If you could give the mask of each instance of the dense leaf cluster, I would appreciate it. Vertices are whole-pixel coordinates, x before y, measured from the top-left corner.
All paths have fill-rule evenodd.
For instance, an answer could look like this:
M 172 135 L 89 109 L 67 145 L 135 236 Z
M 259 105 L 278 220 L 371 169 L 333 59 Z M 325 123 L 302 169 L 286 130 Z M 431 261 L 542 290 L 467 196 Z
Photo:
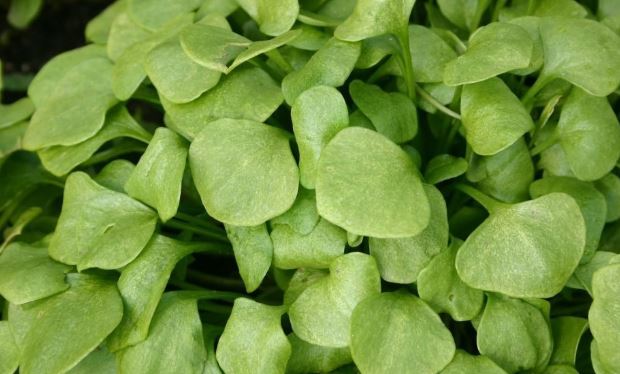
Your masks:
M 321 0 L 118 0 L 90 22 L 85 32 L 90 45 L 58 55 L 45 65 L 30 84 L 27 97 L 0 107 L 0 228 L 5 232 L 0 254 L 0 302 L 4 300 L 0 333 L 0 373 L 190 373 L 545 373 L 620 373 L 620 130 L 617 114 L 620 78 L 620 1 L 528 0 Z

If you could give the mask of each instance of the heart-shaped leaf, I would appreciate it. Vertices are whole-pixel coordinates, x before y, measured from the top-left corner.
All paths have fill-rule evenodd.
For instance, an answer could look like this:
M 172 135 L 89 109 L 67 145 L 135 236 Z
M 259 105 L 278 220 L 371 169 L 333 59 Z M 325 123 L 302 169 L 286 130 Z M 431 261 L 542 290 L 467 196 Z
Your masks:
M 291 207 L 297 194 L 299 183 L 299 172 L 290 148 L 287 134 L 280 129 L 252 121 L 242 120 L 222 119 L 211 123 L 192 142 L 190 149 L 190 164 L 193 177 L 202 200 L 209 214 L 220 221 L 231 225 L 242 226 L 255 226 L 283 213 Z
M 280 319 L 285 310 L 281 307 L 269 306 L 244 298 L 238 298 L 234 304 L 232 312 L 227 322 L 223 333 L 219 341 L 216 353 L 217 359 L 224 372 L 239 373 L 259 372 L 270 373 L 284 373 L 291 353 L 291 346 L 282 329 Z
M 296 299 L 289 308 L 289 316 L 294 333 L 306 342 L 327 347 L 347 347 L 350 342 L 350 336 L 349 329 L 351 321 L 351 314 L 358 303 L 370 296 L 380 294 L 380 277 L 375 263 L 372 257 L 358 252 L 354 252 L 342 256 L 333 261 L 329 270 L 329 276 L 320 279 L 306 288 Z
M 455 344 L 452 336 L 439 317 L 432 309 L 417 297 L 401 291 L 402 292 L 384 293 L 370 297 L 358 304 L 351 317 L 351 351 L 354 362 L 362 372 L 375 373 L 437 373 L 451 361 L 455 352 Z
M 369 245 L 370 253 L 375 259 L 383 279 L 390 282 L 405 284 L 412 283 L 416 281 L 421 270 L 427 266 L 433 257 L 437 255 L 447 247 L 449 238 L 446 205 L 441 192 L 433 186 L 424 185 L 424 189 L 429 201 L 431 212 L 429 223 L 426 228 L 415 236 L 393 239 L 369 238 Z
M 504 82 L 498 78 L 492 78 L 481 82 L 465 85 L 462 92 L 461 103 L 462 122 L 465 129 L 466 138 L 475 153 L 487 156 L 499 153 L 512 145 L 527 132 L 535 126 L 527 111 L 518 99 Z
M 50 242 L 49 253 L 52 258 L 61 262 L 77 266 L 79 270 L 95 267 L 106 269 L 116 269 L 126 265 L 138 256 L 153 234 L 157 219 L 155 213 L 145 206 L 125 195 L 100 186 L 85 173 L 77 172 L 70 175 L 66 180 L 63 205 L 55 233 Z
M 488 291 L 498 292 L 514 297 L 531 298 L 538 297 L 543 298 L 552 296 L 560 292 L 579 263 L 584 252 L 586 232 L 584 220 L 578 205 L 569 195 L 562 193 L 552 193 L 533 200 L 497 209 L 469 236 L 457 254 L 456 268 L 461 279 L 471 287 Z
M 354 234 L 383 238 L 391 238 L 412 236 L 418 234 L 428 225 L 430 214 L 428 199 L 421 183 L 418 172 L 410 157 L 396 145 L 383 136 L 370 130 L 357 127 L 351 127 L 340 131 L 323 150 L 318 166 L 316 190 L 318 211 L 322 217 Z M 383 178 L 375 178 L 379 174 Z
M 299 148 L 300 156 L 299 166 L 300 170 L 300 181 L 303 186 L 310 189 L 315 188 L 317 164 L 322 151 L 335 134 L 347 126 L 349 121 L 347 106 L 344 99 L 337 89 L 327 86 L 316 86 L 305 91 L 296 98 L 291 110 L 291 114 L 295 136 Z

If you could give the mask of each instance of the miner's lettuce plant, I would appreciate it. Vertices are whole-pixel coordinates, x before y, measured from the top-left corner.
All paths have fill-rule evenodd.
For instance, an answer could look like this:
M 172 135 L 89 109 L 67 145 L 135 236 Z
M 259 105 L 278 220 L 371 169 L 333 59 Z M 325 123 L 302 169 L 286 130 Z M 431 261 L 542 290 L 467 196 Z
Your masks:
M 117 0 L 86 26 L 87 45 L 53 57 L 35 76 L 24 98 L 0 104 L 0 312 L 0 374 L 23 373 L 536 373 L 620 373 L 620 123 L 620 6 L 617 1 L 533 0 L 414 1 L 410 0 Z

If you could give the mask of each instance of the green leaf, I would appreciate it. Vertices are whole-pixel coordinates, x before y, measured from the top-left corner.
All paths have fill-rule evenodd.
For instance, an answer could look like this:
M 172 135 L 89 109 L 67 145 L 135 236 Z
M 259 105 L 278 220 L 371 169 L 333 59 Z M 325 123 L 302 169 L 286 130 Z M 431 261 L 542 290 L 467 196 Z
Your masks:
M 386 57 L 390 55 L 395 54 L 398 52 L 397 42 L 392 35 L 382 35 L 363 40 L 360 54 L 355 67 L 358 69 L 368 69 L 377 65 Z M 391 67 L 395 70 L 399 68 L 397 60 L 393 61 L 394 67 Z M 386 69 L 384 66 L 380 69 Z
M 14 304 L 23 304 L 65 291 L 69 286 L 65 281 L 65 273 L 69 272 L 71 267 L 54 261 L 49 258 L 46 247 L 18 242 L 8 245 L 0 257 L 0 292 L 5 299 Z
M 567 177 L 547 177 L 536 181 L 530 185 L 530 192 L 533 198 L 554 192 L 563 192 L 573 197 L 579 206 L 586 225 L 586 244 L 583 257 L 582 262 L 588 262 L 598 247 L 600 237 L 604 227 L 607 208 L 605 198 L 592 184 Z
M 18 211 L 18 213 L 15 217 L 12 225 L 4 230 L 4 241 L 0 247 L 0 254 L 4 251 L 9 244 L 17 237 L 21 235 L 26 227 L 33 221 L 40 216 L 42 212 L 42 208 L 37 206 L 30 206 L 22 211 Z M 48 202 L 57 196 L 52 195 L 47 201 Z M 29 205 L 27 202 L 25 206 Z
M 124 9 L 114 20 L 111 25 L 106 45 L 107 53 L 108 57 L 113 61 L 117 61 L 122 54 L 130 47 L 147 39 L 153 33 L 139 25 L 131 18 Z
M 427 183 L 432 184 L 437 184 L 450 179 L 456 178 L 466 173 L 468 166 L 468 162 L 464 159 L 460 157 L 456 157 L 449 154 L 441 154 L 434 157 L 428 162 L 424 176 Z
M 87 356 L 76 366 L 66 373 L 68 374 L 116 374 L 116 367 L 115 356 L 108 351 L 104 347 L 99 347 L 93 351 Z
M 417 285 L 418 293 L 421 299 L 425 301 L 438 312 L 448 312 L 453 319 L 457 321 L 465 321 L 470 320 L 477 316 L 482 308 L 484 300 L 482 291 L 467 286 L 459 277 L 455 268 L 455 261 L 458 249 L 463 242 L 454 238 L 452 244 L 432 259 L 428 265 L 422 269 L 418 276 Z
M 295 201 L 292 207 L 283 214 L 272 219 L 270 222 L 272 226 L 279 225 L 286 225 L 299 234 L 306 235 L 312 232 L 318 223 L 320 218 L 317 211 L 315 194 L 313 190 L 308 190 L 302 187 L 300 187 Z
M 477 345 L 480 352 L 494 361 L 509 373 L 513 373 L 530 369 L 541 369 L 546 365 L 550 358 L 553 345 L 551 329 L 544 314 L 538 307 L 523 300 L 510 298 L 492 294 L 487 294 L 487 303 L 477 329 Z M 548 305 L 546 301 L 538 300 L 540 302 Z
M 20 352 L 18 347 L 15 343 L 9 322 L 5 321 L 0 321 L 0 373 L 8 373 L 6 374 L 14 373 L 18 368 Z
M 135 165 L 129 161 L 122 159 L 114 160 L 106 165 L 93 180 L 102 186 L 111 190 L 123 193 L 125 193 L 124 186 L 135 168 Z
M 554 192 L 533 200 L 497 209 L 469 236 L 457 254 L 456 268 L 461 279 L 471 287 L 488 291 L 499 292 L 514 297 L 547 298 L 560 292 L 581 260 L 585 245 L 585 224 L 578 204 L 567 194 Z
M 512 145 L 504 150 L 492 156 L 484 157 L 473 155 L 473 159 L 469 163 L 469 168 L 467 172 L 467 179 L 475 183 L 480 190 L 502 201 L 513 203 L 522 201 L 527 199 L 529 195 L 529 185 L 534 179 L 534 168 L 529 150 L 522 137 Z
M 541 69 L 544 62 L 544 53 L 542 41 L 540 35 L 539 27 L 541 18 L 528 16 L 512 19 L 508 22 L 518 25 L 527 31 L 533 42 L 533 46 L 531 58 L 529 66 L 527 68 L 514 70 L 511 73 L 519 75 L 528 75 Z M 546 1 L 547 4 L 555 0 Z
M 139 25 L 148 30 L 154 31 L 160 29 L 167 23 L 177 17 L 195 10 L 200 7 L 203 0 L 127 0 L 127 11 L 130 17 Z
M 486 9 L 490 5 L 490 0 L 438 0 L 438 5 L 441 11 L 449 21 L 461 28 L 471 31 L 476 30 L 480 21 L 481 17 Z
M 610 222 L 618 220 L 620 217 L 620 177 L 612 173 L 610 173 L 599 180 L 595 182 L 595 187 L 605 196 L 607 204 L 607 211 L 606 222 Z
M 510 23 L 495 22 L 480 28 L 470 36 L 467 52 L 446 65 L 443 77 L 445 84 L 452 86 L 480 82 L 515 69 L 523 69 L 529 67 L 534 46 L 532 39 L 526 30 L 520 26 Z
M 620 263 L 615 263 L 599 270 L 594 274 L 592 282 L 593 300 L 588 317 L 591 331 L 594 338 L 594 342 L 597 346 L 596 353 L 600 366 L 605 368 L 610 373 L 616 372 L 620 370 L 620 358 L 617 353 L 620 349 L 620 322 L 617 317 L 617 311 L 620 307 Z M 601 371 L 603 374 L 607 371 Z
M 416 82 L 443 82 L 443 72 L 446 65 L 458 56 L 451 47 L 438 35 L 431 29 L 418 25 L 409 25 L 409 38 L 410 42 L 409 47 L 412 58 L 413 71 Z
M 611 263 L 616 257 L 616 253 L 604 251 L 600 250 L 595 252 L 591 258 L 587 263 L 581 264 L 575 270 L 572 276 L 569 280 L 566 285 L 568 287 L 586 290 L 592 296 L 592 279 L 595 272 Z
M 349 345 L 350 339 L 349 328 L 351 321 L 351 315 L 357 304 L 366 298 L 380 293 L 380 278 L 375 262 L 372 257 L 358 252 L 354 252 L 341 256 L 332 262 L 329 269 L 330 275 L 320 279 L 303 290 L 289 308 L 289 316 L 294 333 L 308 343 L 329 347 L 345 347 Z
M 267 373 L 285 373 L 287 362 L 291 353 L 291 346 L 282 329 L 280 321 L 284 311 L 283 307 L 269 306 L 244 298 L 239 298 L 234 303 L 233 310 L 226 324 L 224 331 L 219 341 L 216 354 L 218 361 L 224 372 L 237 373 L 250 373 L 254 372 Z
M 409 19 L 415 0 L 398 0 L 394 1 L 386 0 L 358 0 L 352 14 L 341 24 L 335 30 L 334 35 L 341 40 L 352 41 L 358 41 L 376 36 L 388 34 L 392 34 L 399 36 L 404 32 L 406 32 L 405 28 L 408 24 Z
M 572 316 L 563 316 L 551 319 L 551 326 L 553 334 L 554 346 L 552 355 L 550 359 L 550 364 L 559 365 L 564 365 L 575 366 L 578 348 L 582 336 L 588 327 L 588 322 L 586 319 Z
M 113 109 L 106 115 L 106 119 L 103 127 L 96 135 L 78 144 L 69 146 L 54 146 L 40 150 L 37 153 L 44 167 L 53 174 L 59 176 L 65 175 L 78 166 L 92 157 L 99 148 L 108 141 L 121 137 L 127 137 L 142 141 L 146 143 L 150 140 L 151 136 L 144 128 L 137 123 L 124 106 L 118 106 Z
M 369 118 L 377 131 L 396 143 L 403 143 L 409 141 L 416 135 L 418 128 L 418 120 L 415 106 L 408 96 L 398 92 L 386 92 L 376 85 L 367 84 L 359 80 L 355 80 L 349 86 L 349 92 L 353 101 L 363 114 Z
M 197 249 L 197 245 L 182 242 L 160 235 L 155 234 L 137 258 L 124 268 L 118 281 L 118 287 L 124 303 L 124 312 L 122 321 L 108 340 L 108 347 L 112 351 L 117 351 L 121 349 L 144 341 L 147 337 L 153 316 L 171 274 L 177 262 Z
M 279 107 L 283 100 L 280 88 L 267 73 L 257 67 L 240 67 L 222 79 L 218 85 L 190 103 L 182 104 L 175 104 L 162 97 L 162 103 L 167 114 L 170 118 L 174 125 L 174 130 L 187 137 L 193 139 L 203 129 L 207 123 L 220 118 L 229 118 L 244 119 L 262 122 L 269 118 L 275 110 Z
M 461 350 L 457 349 L 454 357 L 450 364 L 439 373 L 444 374 L 457 374 L 472 373 L 495 374 L 506 374 L 506 372 L 486 356 L 482 355 L 475 356 L 467 353 Z
M 126 1 L 115 1 L 87 23 L 85 31 L 86 40 L 101 45 L 106 44 L 110 33 L 110 30 L 114 21 L 126 8 Z
M 341 130 L 347 127 L 349 120 L 346 102 L 337 89 L 327 86 L 315 86 L 305 91 L 297 97 L 292 106 L 291 115 L 295 137 L 299 148 L 300 158 L 299 164 L 300 174 L 300 181 L 303 186 L 309 189 L 315 189 L 317 166 L 322 151 L 332 138 Z
M 106 269 L 116 269 L 124 266 L 134 260 L 146 245 L 153 233 L 157 221 L 155 213 L 140 203 L 121 193 L 109 190 L 97 184 L 86 173 L 76 172 L 68 176 L 65 186 L 63 206 L 55 233 L 50 242 L 49 253 L 52 258 L 61 262 L 77 266 L 79 270 L 95 267 Z
M 235 59 L 227 69 L 227 73 L 244 63 L 261 54 L 267 53 L 280 47 L 286 44 L 290 44 L 292 42 L 302 34 L 301 30 L 297 29 L 288 31 L 272 39 L 260 41 L 256 41 L 250 44 L 247 49 L 237 55 Z
M 202 327 L 196 299 L 191 297 L 186 297 L 181 293 L 169 292 L 163 296 L 153 316 L 147 339 L 140 343 L 124 349 L 117 354 L 117 365 L 119 372 L 132 373 L 188 373 L 202 374 L 206 353 L 202 333 Z
M 353 43 L 341 41 L 335 38 L 332 38 L 314 54 L 306 64 L 300 69 L 287 75 L 282 82 L 282 92 L 286 101 L 289 105 L 293 105 L 297 97 L 303 92 L 315 86 L 325 86 L 338 87 L 343 85 L 353 70 L 361 51 L 361 43 Z
M 291 355 L 286 368 L 286 372 L 292 374 L 299 374 L 319 372 L 324 373 L 329 372 L 349 363 L 352 361 L 351 354 L 348 348 L 336 348 L 324 347 L 308 343 L 301 339 L 293 333 L 288 335 L 288 339 L 291 345 Z
M 267 227 L 265 223 L 259 225 L 246 227 L 240 226 L 225 225 L 227 236 L 233 247 L 236 262 L 239 269 L 239 273 L 244 282 L 247 292 L 250 293 L 256 290 L 260 285 L 270 268 L 272 261 L 274 246 L 267 230 Z
M 171 40 L 152 49 L 147 55 L 145 63 L 145 69 L 147 74 L 157 89 L 159 93 L 174 103 L 184 103 L 192 101 L 208 90 L 214 87 L 220 80 L 221 73 L 217 71 L 206 68 L 196 63 L 186 55 L 178 40 Z
M 0 128 L 0 160 L 17 151 L 22 149 L 22 140 L 27 129 L 29 125 L 29 122 L 24 121 L 8 127 Z M 0 161 L 1 165 L 2 161 Z
M 324 219 L 320 219 L 318 223 L 311 232 L 305 235 L 297 233 L 291 226 L 285 225 L 274 225 L 271 234 L 271 239 L 273 242 L 274 255 L 273 260 L 275 266 L 282 269 L 294 269 L 302 267 L 321 268 L 327 268 L 334 259 L 344 254 L 345 246 L 347 242 L 346 232 L 339 227 L 330 223 Z
M 18 100 L 10 104 L 6 105 L 0 105 L 0 129 L 4 129 L 20 122 L 28 119 L 34 111 L 34 106 L 32 100 L 26 97 Z
M 393 283 L 409 284 L 416 281 L 421 270 L 427 266 L 432 259 L 448 246 L 448 224 L 446 204 L 440 191 L 431 185 L 424 185 L 424 189 L 429 201 L 431 213 L 429 222 L 426 228 L 415 236 L 396 239 L 389 239 L 369 238 L 369 245 L 370 253 L 376 260 L 383 279 Z
M 180 36 L 180 42 L 183 49 L 192 60 L 206 68 L 224 73 L 228 73 L 228 69 L 226 65 L 252 44 L 251 40 L 224 28 L 214 26 L 201 23 L 197 23 L 184 29 Z
M 590 181 L 601 178 L 612 170 L 620 158 L 620 124 L 611 106 L 606 98 L 601 98 L 590 95 L 579 88 L 573 88 L 562 108 L 556 132 L 571 169 L 578 179 Z
M 527 132 L 535 126 L 527 111 L 518 99 L 504 82 L 498 78 L 493 78 L 477 83 L 465 85 L 462 92 L 461 105 L 462 122 L 465 129 L 466 138 L 475 153 L 487 156 L 496 154 L 506 149 L 512 145 Z
M 286 288 L 284 296 L 284 304 L 289 306 L 310 286 L 329 275 L 328 271 L 322 269 L 304 268 L 298 268 L 291 278 Z
M 16 0 L 10 2 L 10 7 L 7 15 L 7 19 L 11 25 L 19 29 L 25 29 L 32 22 L 39 12 L 43 4 L 43 0 Z
M 66 277 L 71 288 L 60 294 L 28 305 L 26 311 L 30 324 L 21 346 L 20 371 L 24 373 L 57 373 L 67 371 L 76 365 L 102 342 L 121 321 L 123 310 L 122 302 L 114 282 L 93 275 L 79 274 L 70 274 Z
M 540 31 L 544 49 L 544 64 L 539 80 L 543 82 L 556 78 L 561 78 L 581 88 L 593 96 L 606 96 L 613 92 L 620 83 L 620 37 L 604 25 L 592 20 L 555 17 L 545 17 L 540 24 Z
M 240 6 L 258 23 L 261 32 L 267 35 L 274 36 L 280 35 L 291 29 L 298 16 L 300 8 L 298 0 L 237 0 Z
M 185 140 L 171 130 L 161 127 L 156 130 L 152 140 L 125 185 L 125 189 L 129 195 L 157 209 L 160 219 L 164 222 L 175 216 L 179 205 L 183 175 L 188 152 L 188 145 Z
M 430 214 L 430 207 L 416 168 L 408 154 L 385 137 L 370 130 L 357 127 L 352 127 L 340 131 L 323 150 L 318 166 L 316 187 L 317 195 L 317 207 L 320 215 L 335 224 L 354 234 L 383 238 L 394 238 L 412 236 L 418 234 L 428 225 Z M 379 174 L 383 178 L 375 178 Z
M 405 292 L 384 293 L 370 297 L 358 304 L 353 313 L 351 320 L 351 352 L 355 363 L 362 372 L 375 373 L 437 373 L 451 361 L 455 353 L 455 344 L 452 336 L 439 317 L 431 308 L 418 298 Z
M 290 148 L 287 134 L 280 129 L 256 122 L 247 120 L 222 119 L 211 123 L 192 142 L 190 149 L 190 164 L 195 183 L 207 212 L 213 217 L 224 223 L 239 226 L 256 226 L 283 213 L 291 207 L 297 194 L 299 183 L 299 172 Z

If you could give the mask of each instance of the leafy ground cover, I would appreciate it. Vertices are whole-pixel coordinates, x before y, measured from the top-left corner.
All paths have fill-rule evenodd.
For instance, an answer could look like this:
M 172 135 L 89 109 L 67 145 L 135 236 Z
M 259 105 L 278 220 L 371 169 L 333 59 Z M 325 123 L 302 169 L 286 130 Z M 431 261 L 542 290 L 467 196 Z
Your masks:
M 620 373 L 620 126 L 618 119 L 620 72 L 620 5 L 617 1 L 391 0 L 118 0 L 89 22 L 85 30 L 87 45 L 56 55 L 35 74 L 24 96 L 0 104 L 0 306 L 0 373 L 320 373 Z

